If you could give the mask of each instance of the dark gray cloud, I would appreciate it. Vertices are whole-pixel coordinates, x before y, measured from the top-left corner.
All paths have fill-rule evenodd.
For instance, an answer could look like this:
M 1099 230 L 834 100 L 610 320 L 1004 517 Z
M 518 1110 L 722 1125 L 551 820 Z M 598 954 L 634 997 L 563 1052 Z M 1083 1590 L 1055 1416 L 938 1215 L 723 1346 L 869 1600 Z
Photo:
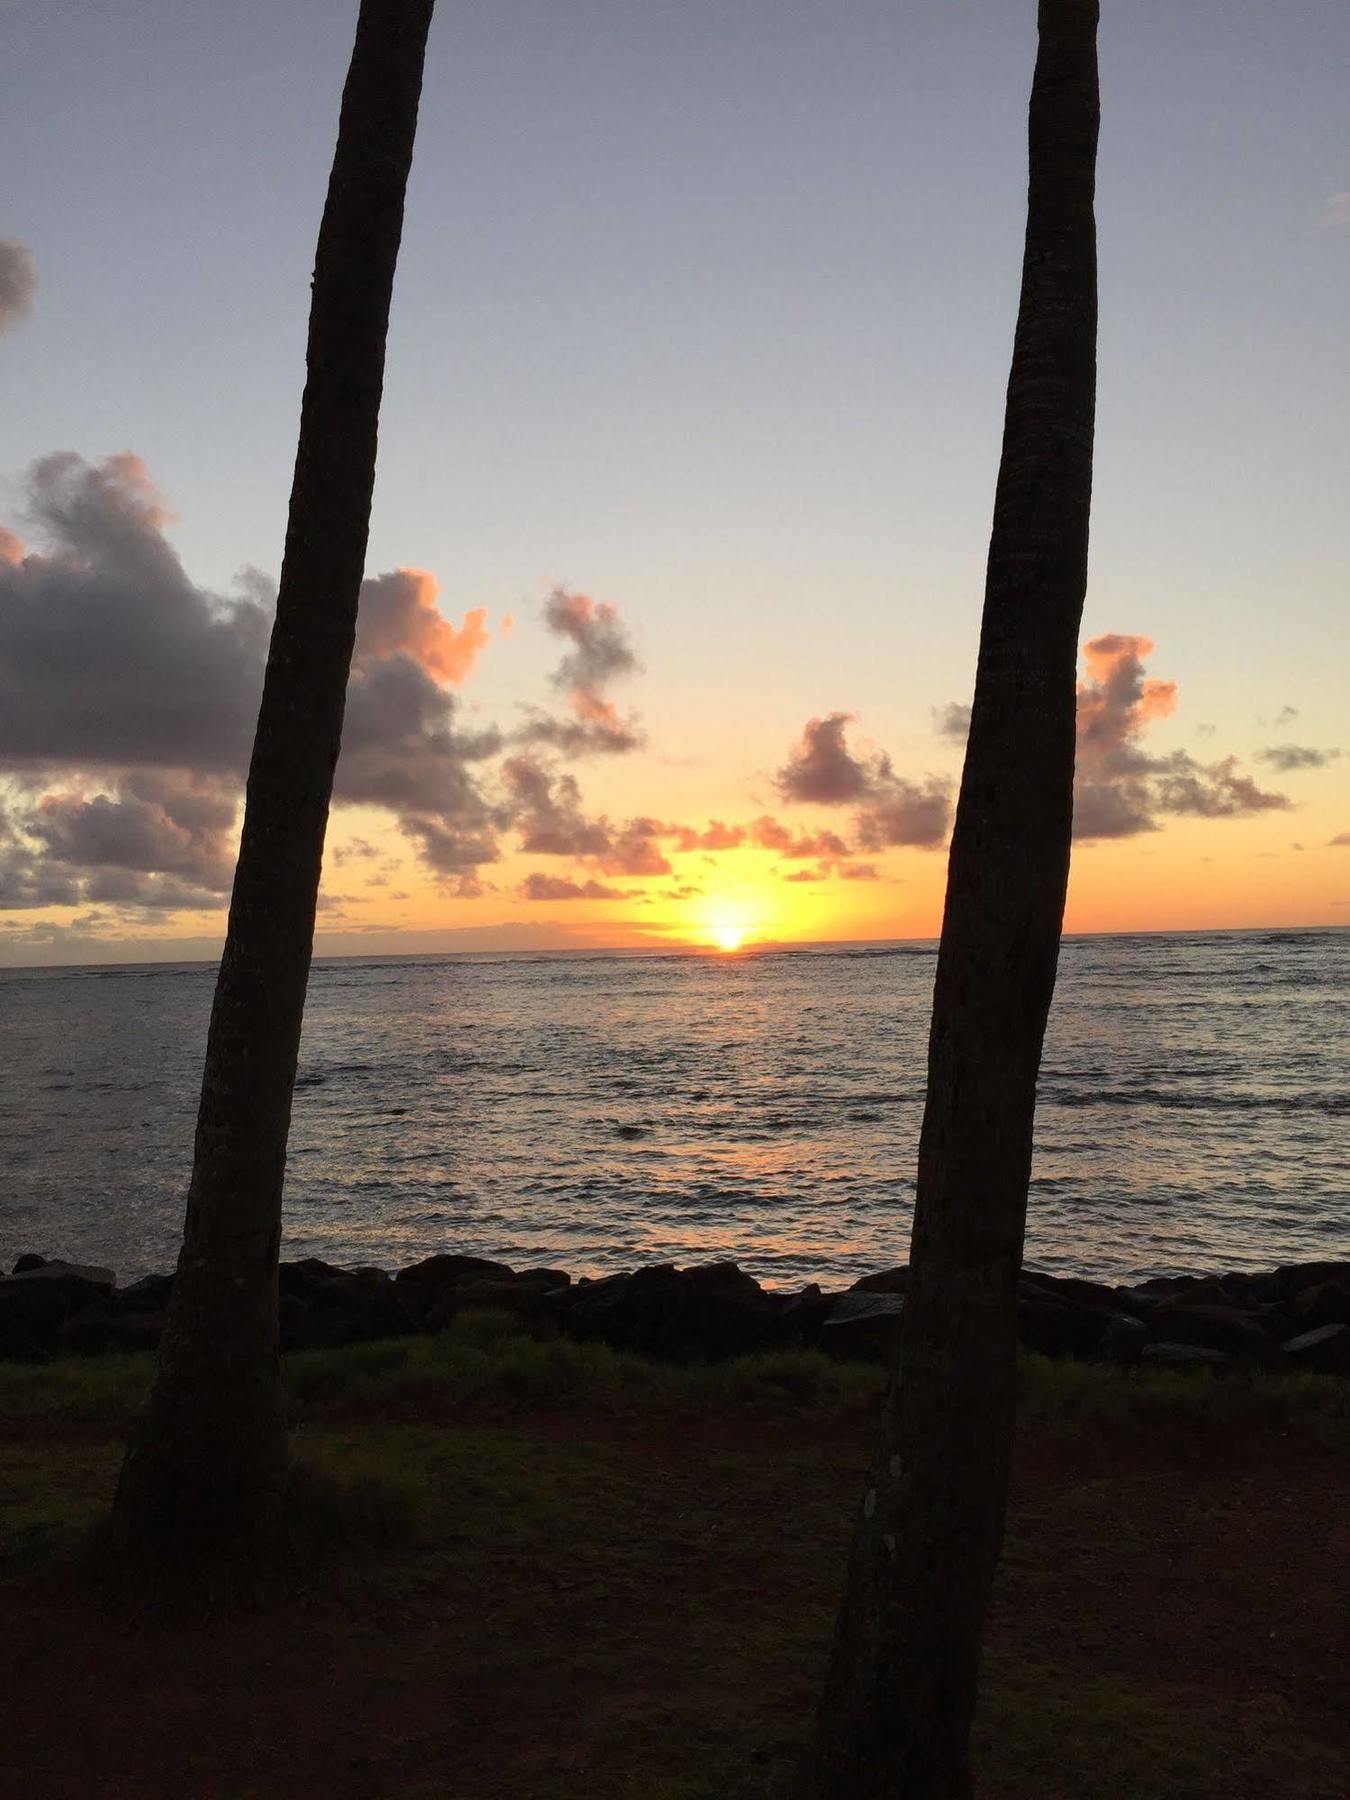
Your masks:
M 1341 756 L 1339 748 L 1324 749 L 1290 744 L 1278 744 L 1265 747 L 1257 752 L 1258 759 L 1269 764 L 1280 772 L 1289 772 L 1326 767 Z
M 168 515 L 140 460 L 126 453 L 92 466 L 70 452 L 44 458 L 29 471 L 28 513 L 44 538 L 44 548 L 19 562 L 0 561 L 0 766 L 107 768 L 151 764 L 207 770 L 242 769 L 247 762 L 270 626 L 269 610 L 253 592 L 222 598 L 192 585 L 163 533 Z
M 521 850 L 531 853 L 579 857 L 604 855 L 611 849 L 613 833 L 607 819 L 588 817 L 583 810 L 579 785 L 572 775 L 549 770 L 532 757 L 519 755 L 506 759 L 501 772 L 511 818 L 518 831 Z
M 855 716 L 841 711 L 808 720 L 798 744 L 790 752 L 788 761 L 776 774 L 773 781 L 784 801 L 834 805 L 862 801 L 890 772 L 889 760 L 880 752 L 868 759 L 854 756 L 846 742 L 846 731 Z
M 69 903 L 71 893 L 134 905 L 217 904 L 229 885 L 242 780 L 252 741 L 276 591 L 265 576 L 246 570 L 234 595 L 218 596 L 191 583 L 165 534 L 168 512 L 140 460 L 127 452 L 93 465 L 71 452 L 45 457 L 28 471 L 27 515 L 41 546 L 27 555 L 12 532 L 0 542 L 0 769 L 31 798 L 11 814 L 5 892 L 42 896 L 30 904 Z M 407 569 L 369 578 L 364 586 L 334 801 L 386 808 L 436 872 L 463 874 L 498 855 L 497 835 L 507 816 L 484 795 L 477 768 L 502 749 L 497 730 L 463 728 L 455 699 L 441 683 L 464 678 L 486 641 L 485 614 L 475 610 L 458 630 L 437 612 L 433 578 Z M 190 820 L 191 808 L 214 807 L 208 823 Z
M 878 785 L 875 798 L 853 817 L 857 846 L 865 851 L 878 851 L 890 847 L 939 848 L 946 836 L 951 816 L 952 801 L 951 784 L 943 778 L 931 776 L 921 783 L 892 775 Z
M 24 319 L 31 309 L 37 283 L 36 270 L 31 254 L 23 244 L 14 239 L 0 238 L 0 333 Z

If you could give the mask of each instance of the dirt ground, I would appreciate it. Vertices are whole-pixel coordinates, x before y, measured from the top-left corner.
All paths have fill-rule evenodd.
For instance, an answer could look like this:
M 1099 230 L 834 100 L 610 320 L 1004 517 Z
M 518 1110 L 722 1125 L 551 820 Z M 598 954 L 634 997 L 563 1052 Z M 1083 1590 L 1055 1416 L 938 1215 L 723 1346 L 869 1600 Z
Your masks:
M 0 1587 L 0 1685 L 8 1718 L 0 1761 L 0 1794 L 28 1800 L 662 1800 L 780 1794 L 817 1687 L 867 1445 L 867 1417 L 749 1417 L 708 1409 L 622 1417 L 517 1408 L 502 1418 L 448 1419 L 431 1411 L 345 1422 L 348 1432 L 401 1433 L 438 1464 L 463 1528 L 442 1533 L 433 1551 L 375 1575 L 226 1619 L 131 1623 L 102 1609 L 65 1565 L 10 1576 Z M 1023 1428 L 1006 1551 L 989 1633 L 979 1739 L 980 1792 L 991 1800 L 1345 1800 L 1350 1793 L 1350 1529 L 1346 1455 L 1298 1426 L 1180 1421 Z M 114 1434 L 35 1421 L 4 1429 L 12 1453 L 37 1456 L 80 1491 L 106 1488 L 117 1465 Z

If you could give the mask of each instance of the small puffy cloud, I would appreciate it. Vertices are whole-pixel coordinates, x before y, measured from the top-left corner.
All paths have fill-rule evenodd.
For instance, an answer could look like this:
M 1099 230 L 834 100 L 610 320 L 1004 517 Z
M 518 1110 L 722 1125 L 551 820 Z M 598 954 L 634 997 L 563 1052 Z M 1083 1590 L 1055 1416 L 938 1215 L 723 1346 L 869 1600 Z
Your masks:
M 875 864 L 864 862 L 849 862 L 837 865 L 835 872 L 839 878 L 851 881 L 875 881 L 880 879 L 879 870 Z
M 964 744 L 968 736 L 971 719 L 971 705 L 957 702 L 949 702 L 932 710 L 934 728 L 939 735 L 954 742 Z
M 749 841 L 757 847 L 774 851 L 787 860 L 816 859 L 830 861 L 848 856 L 850 847 L 837 833 L 827 830 L 816 832 L 795 833 L 771 816 L 765 815 L 754 821 L 748 830 Z
M 1323 226 L 1332 229 L 1350 228 L 1350 191 L 1341 191 L 1330 194 L 1325 201 L 1322 217 Z
M 527 724 L 517 734 L 521 742 L 546 746 L 566 755 L 623 754 L 638 748 L 645 740 L 635 714 L 621 715 L 606 691 L 611 682 L 641 669 L 617 607 L 559 588 L 550 595 L 543 612 L 546 628 L 572 645 L 551 677 L 552 684 L 564 697 L 571 716 L 561 719 L 531 707 Z
M 819 882 L 828 879 L 828 870 L 824 868 L 811 869 L 804 868 L 787 873 L 781 877 L 786 882 L 795 884 Z
M 458 630 L 436 607 L 439 585 L 429 571 L 401 568 L 366 580 L 361 589 L 355 652 L 359 659 L 383 658 L 402 651 L 436 680 L 460 686 L 472 670 L 489 640 L 486 608 L 468 610 Z
M 1274 720 L 1274 724 L 1277 729 L 1294 722 L 1300 715 L 1299 709 L 1292 705 L 1286 704 L 1281 707 Z
M 1350 831 L 1346 831 L 1335 835 L 1329 840 L 1328 847 L 1345 847 L 1350 848 Z
M 773 780 L 783 800 L 795 803 L 845 804 L 864 799 L 889 772 L 889 761 L 881 754 L 866 760 L 853 755 L 846 742 L 846 731 L 855 716 L 841 711 L 808 720 L 785 765 L 778 770 Z
M 0 241 L 0 333 L 24 320 L 31 309 L 37 283 L 36 270 L 31 254 L 23 243 L 3 237 Z
M 726 825 L 723 821 L 714 819 L 703 829 L 678 825 L 670 827 L 670 834 L 675 840 L 674 847 L 679 854 L 697 851 L 723 851 L 737 848 L 746 841 L 746 827 Z
M 1268 746 L 1257 752 L 1258 760 L 1268 763 L 1281 772 L 1288 772 L 1325 767 L 1340 757 L 1341 753 L 1337 748 L 1326 749 L 1290 744 Z
M 560 901 L 583 900 L 606 901 L 630 898 L 629 892 L 591 879 L 581 883 L 568 878 L 536 872 L 527 876 L 520 890 L 525 898 L 537 901 Z

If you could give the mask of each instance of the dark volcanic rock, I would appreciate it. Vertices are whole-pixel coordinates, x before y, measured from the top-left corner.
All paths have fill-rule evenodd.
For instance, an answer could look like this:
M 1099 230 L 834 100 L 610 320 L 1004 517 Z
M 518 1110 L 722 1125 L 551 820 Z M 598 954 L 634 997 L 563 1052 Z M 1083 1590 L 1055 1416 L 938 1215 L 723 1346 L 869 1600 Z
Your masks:
M 1350 1280 L 1332 1279 L 1303 1289 L 1294 1295 L 1291 1305 L 1292 1315 L 1305 1330 L 1330 1325 L 1350 1325 Z
M 512 1279 L 515 1273 L 508 1265 L 479 1257 L 451 1254 L 438 1254 L 398 1271 L 394 1278 L 397 1283 L 433 1289 L 440 1289 L 462 1281 L 484 1279 Z
M 907 1286 L 909 1271 L 906 1264 L 891 1269 L 878 1272 L 862 1277 L 853 1284 L 849 1292 L 868 1292 L 904 1295 Z
M 904 1302 L 903 1295 L 887 1291 L 859 1290 L 855 1288 L 835 1300 L 821 1328 L 820 1347 L 831 1355 L 857 1360 L 889 1361 L 898 1346 Z
M 1154 1341 L 1185 1345 L 1263 1361 L 1276 1360 L 1280 1354 L 1279 1340 L 1265 1326 L 1262 1315 L 1230 1305 L 1191 1302 L 1189 1295 L 1164 1303 L 1153 1311 L 1149 1320 L 1150 1335 Z
M 98 1302 L 110 1291 L 113 1279 L 110 1271 L 48 1261 L 39 1267 L 0 1280 L 0 1358 L 27 1361 L 44 1359 L 58 1350 L 61 1329 L 67 1319 Z
M 35 1253 L 26 1253 L 19 1256 L 13 1266 L 12 1274 L 23 1274 L 44 1267 L 48 1259 Z
M 59 1330 L 58 1347 L 62 1352 L 86 1355 L 151 1351 L 157 1348 L 163 1331 L 164 1313 L 145 1309 L 126 1309 L 106 1304 L 100 1304 L 83 1310 L 64 1322 Z
M 1285 1359 L 1295 1368 L 1343 1376 L 1350 1375 L 1350 1325 L 1332 1323 L 1301 1334 L 1283 1345 Z
M 657 1265 L 595 1281 L 582 1281 L 555 1296 L 559 1324 L 569 1335 L 652 1356 L 688 1360 L 719 1360 L 776 1346 L 788 1340 L 781 1307 L 732 1264 L 680 1272 L 672 1265 Z

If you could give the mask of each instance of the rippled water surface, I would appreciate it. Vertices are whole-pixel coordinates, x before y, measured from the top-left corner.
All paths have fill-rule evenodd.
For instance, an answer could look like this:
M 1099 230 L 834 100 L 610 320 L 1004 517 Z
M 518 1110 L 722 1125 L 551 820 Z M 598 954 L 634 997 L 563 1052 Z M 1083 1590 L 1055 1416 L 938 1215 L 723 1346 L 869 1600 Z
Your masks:
M 652 1260 L 734 1257 L 768 1283 L 850 1276 L 906 1257 L 934 950 L 918 945 L 729 958 L 639 956 L 336 961 L 314 967 L 291 1141 L 284 1254 L 393 1265 L 448 1247 L 594 1272 Z M 1032 1265 L 1113 1278 L 1350 1255 L 1350 931 L 1077 938 L 1066 942 L 1043 1074 L 1028 1237 Z M 214 968 L 197 965 L 0 973 L 0 1257 L 32 1249 L 112 1264 L 124 1277 L 173 1266 Z

